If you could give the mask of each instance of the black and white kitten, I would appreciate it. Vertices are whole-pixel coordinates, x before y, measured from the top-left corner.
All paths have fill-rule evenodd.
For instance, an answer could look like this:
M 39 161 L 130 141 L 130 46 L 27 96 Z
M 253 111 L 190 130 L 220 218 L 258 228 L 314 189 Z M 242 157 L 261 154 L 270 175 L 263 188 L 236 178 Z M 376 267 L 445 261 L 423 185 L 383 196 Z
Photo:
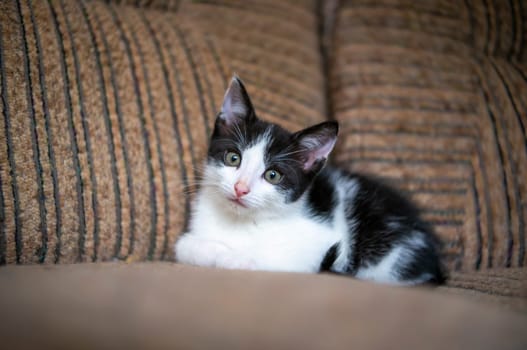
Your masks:
M 182 235 L 175 245 L 176 261 L 189 264 L 238 269 L 307 272 L 328 271 L 350 275 L 362 279 L 394 284 L 440 283 L 444 280 L 437 250 L 438 241 L 429 228 L 419 218 L 417 209 L 393 190 L 366 177 L 325 166 L 326 161 L 337 140 L 338 124 L 334 122 L 325 122 L 295 133 L 290 133 L 277 125 L 265 122 L 257 118 L 249 97 L 241 81 L 235 76 L 226 92 L 221 111 L 217 117 L 209 149 L 203 180 L 194 205 L 189 232 Z

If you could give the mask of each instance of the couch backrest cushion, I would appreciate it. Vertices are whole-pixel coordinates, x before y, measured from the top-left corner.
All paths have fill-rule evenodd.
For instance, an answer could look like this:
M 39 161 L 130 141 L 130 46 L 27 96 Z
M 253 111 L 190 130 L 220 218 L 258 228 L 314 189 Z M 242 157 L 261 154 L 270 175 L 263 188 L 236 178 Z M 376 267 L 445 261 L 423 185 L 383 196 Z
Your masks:
M 525 228 L 527 217 L 527 144 L 526 140 L 527 72 L 526 36 L 523 27 L 527 6 L 520 1 L 499 2 L 471 1 L 415 1 L 362 0 L 358 1 L 343 1 L 336 17 L 330 75 L 331 103 L 335 118 L 342 124 L 338 163 L 353 170 L 374 173 L 400 188 L 422 206 L 426 220 L 433 224 L 445 242 L 444 255 L 450 268 L 466 270 L 502 266 L 522 266 L 526 263 L 525 244 Z
M 257 6 L 247 6 L 244 1 L 227 1 L 208 2 L 180 1 L 167 12 L 163 7 L 143 8 L 98 2 L 68 1 L 0 1 L 0 263 L 59 263 L 119 259 L 139 260 L 172 258 L 172 244 L 185 227 L 189 215 L 190 202 L 206 151 L 208 135 L 228 81 L 235 72 L 245 81 L 260 115 L 293 130 L 323 120 L 325 107 L 314 1 L 266 1 Z

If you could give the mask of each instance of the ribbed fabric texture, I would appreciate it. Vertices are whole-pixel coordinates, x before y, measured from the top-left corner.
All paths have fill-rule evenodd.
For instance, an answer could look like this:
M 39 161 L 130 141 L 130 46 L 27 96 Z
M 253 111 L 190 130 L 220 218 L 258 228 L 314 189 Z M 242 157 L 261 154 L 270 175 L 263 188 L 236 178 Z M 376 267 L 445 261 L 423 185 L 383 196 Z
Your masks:
M 341 124 L 341 135 L 337 160 L 340 165 L 358 171 L 373 173 L 398 187 L 423 208 L 425 219 L 432 224 L 445 242 L 444 257 L 451 270 L 467 270 L 526 265 L 525 228 L 527 217 L 527 166 L 526 116 L 527 94 L 526 4 L 520 0 L 502 1 L 455 1 L 351 0 L 342 2 L 336 17 L 329 70 L 331 105 L 335 117 Z
M 436 291 L 467 297 L 471 299 L 494 305 L 498 305 L 507 309 L 523 312 L 527 312 L 527 269 L 523 268 L 495 268 L 481 271 L 459 272 L 452 272 L 446 286 L 439 287 Z
M 208 137 L 226 87 L 233 73 L 241 75 L 253 97 L 260 116 L 291 129 L 297 129 L 324 119 L 323 80 L 319 52 L 314 2 L 268 1 L 255 6 L 245 2 L 222 1 L 184 2 L 139 2 L 133 5 L 148 5 L 147 9 L 97 1 L 17 1 L 0 1 L 0 111 L 0 264 L 63 263 L 124 259 L 133 260 L 173 259 L 172 246 L 187 224 L 191 200 L 206 151 Z
M 341 124 L 340 138 L 334 161 L 349 169 L 372 173 L 393 184 L 421 205 L 425 219 L 433 225 L 444 241 L 443 255 L 450 270 L 472 270 L 502 267 L 521 267 L 526 263 L 527 169 L 526 112 L 527 100 L 526 5 L 520 0 L 502 2 L 477 0 L 455 1 L 358 0 L 337 2 L 297 1 L 184 0 L 46 1 L 9 0 L 0 3 L 0 264 L 59 263 L 113 260 L 172 260 L 172 244 L 185 227 L 212 124 L 231 74 L 236 73 L 246 82 L 259 116 L 293 130 L 327 119 L 337 119 Z M 319 21 L 324 15 L 330 22 Z

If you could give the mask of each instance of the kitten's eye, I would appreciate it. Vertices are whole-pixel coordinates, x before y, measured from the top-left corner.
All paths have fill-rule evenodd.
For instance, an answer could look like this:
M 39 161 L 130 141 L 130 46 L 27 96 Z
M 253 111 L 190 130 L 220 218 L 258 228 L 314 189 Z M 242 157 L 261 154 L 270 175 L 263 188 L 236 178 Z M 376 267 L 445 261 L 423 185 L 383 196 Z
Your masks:
M 235 152 L 227 152 L 224 157 L 224 161 L 225 165 L 235 167 L 239 166 L 241 162 L 241 155 Z
M 282 175 L 277 171 L 272 169 L 271 170 L 267 170 L 264 175 L 265 180 L 271 184 L 275 185 L 279 183 L 282 179 Z

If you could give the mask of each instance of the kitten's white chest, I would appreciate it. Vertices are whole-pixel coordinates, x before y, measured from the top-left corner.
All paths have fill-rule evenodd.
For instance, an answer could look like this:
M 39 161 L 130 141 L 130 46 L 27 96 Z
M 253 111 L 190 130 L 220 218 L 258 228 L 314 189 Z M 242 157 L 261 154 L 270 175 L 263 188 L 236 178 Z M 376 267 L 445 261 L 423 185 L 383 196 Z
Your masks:
M 328 249 L 342 237 L 328 224 L 320 223 L 303 215 L 301 211 L 295 211 L 278 219 L 237 220 L 233 217 L 217 210 L 212 203 L 202 199 L 197 205 L 191 226 L 191 230 L 180 239 L 176 246 L 176 257 L 180 262 L 206 266 L 213 266 L 227 268 L 242 268 L 260 270 L 306 272 L 317 272 Z

